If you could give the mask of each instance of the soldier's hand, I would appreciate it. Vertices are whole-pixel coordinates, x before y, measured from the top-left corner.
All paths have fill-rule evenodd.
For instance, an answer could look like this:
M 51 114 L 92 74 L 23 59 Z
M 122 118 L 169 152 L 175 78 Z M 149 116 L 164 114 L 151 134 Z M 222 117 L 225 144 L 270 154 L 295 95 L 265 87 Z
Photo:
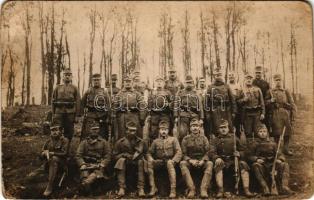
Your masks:
M 283 162 L 281 160 L 277 159 L 276 162 L 277 164 L 281 164 Z
M 265 118 L 264 114 L 261 114 L 260 116 L 260 120 L 263 120 Z
M 148 115 L 146 119 L 147 119 L 147 122 L 151 122 L 151 115 Z
M 178 123 L 178 118 L 176 116 L 175 121 L 175 123 Z
M 200 126 L 202 126 L 204 122 L 203 121 L 201 118 L 199 121 Z
M 217 158 L 215 161 L 215 165 L 220 167 L 223 163 L 223 160 L 221 158 Z
M 237 151 L 236 151 L 232 154 L 236 157 L 240 157 L 240 153 Z
M 233 112 L 232 114 L 232 119 L 236 118 L 235 117 L 235 114 Z
M 276 100 L 275 98 L 271 98 L 271 102 L 273 103 L 277 101 Z
M 250 99 L 246 96 L 241 100 L 244 102 L 248 101 Z
M 201 167 L 204 165 L 204 160 L 202 160 L 198 162 L 198 166 Z
M 259 164 L 263 164 L 264 162 L 264 160 L 262 159 L 257 159 L 257 161 Z
M 88 167 L 84 164 L 79 168 L 82 170 L 86 169 Z
M 197 166 L 197 162 L 199 161 L 191 159 L 190 158 L 189 163 L 193 166 Z

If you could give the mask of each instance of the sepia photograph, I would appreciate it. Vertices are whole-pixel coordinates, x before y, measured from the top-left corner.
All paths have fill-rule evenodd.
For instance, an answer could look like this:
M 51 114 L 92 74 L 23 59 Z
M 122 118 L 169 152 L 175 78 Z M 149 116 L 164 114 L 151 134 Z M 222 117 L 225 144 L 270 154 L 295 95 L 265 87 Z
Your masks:
M 312 3 L 305 1 L 93 1 L 25 1 L 14 0 L 2 2 L 0 22 L 1 86 L 1 198 L 10 199 L 248 199 L 310 199 L 314 193 L 314 122 L 313 19 Z

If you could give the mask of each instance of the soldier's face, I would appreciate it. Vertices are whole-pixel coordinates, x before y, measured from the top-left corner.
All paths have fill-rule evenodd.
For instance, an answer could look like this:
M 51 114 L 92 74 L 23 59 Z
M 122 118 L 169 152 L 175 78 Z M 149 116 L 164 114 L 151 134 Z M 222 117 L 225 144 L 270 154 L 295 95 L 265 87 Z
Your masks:
M 169 74 L 170 79 L 175 79 L 176 77 L 176 72 L 174 71 L 170 71 Z
M 135 137 L 136 133 L 136 129 L 128 129 L 128 136 L 131 137 Z
M 128 89 L 132 87 L 132 81 L 130 80 L 125 80 L 124 83 L 124 87 Z
M 229 129 L 228 126 L 221 126 L 223 127 L 219 127 L 219 130 L 220 134 L 225 135 L 227 135 L 229 133 Z
M 282 80 L 279 79 L 275 80 L 275 86 L 277 87 L 281 87 L 282 82 L 280 81 Z
M 253 79 L 251 77 L 247 77 L 245 81 L 246 85 L 250 86 L 251 84 L 252 86 Z
M 135 77 L 133 81 L 134 85 L 138 85 L 139 87 L 140 83 L 140 80 L 137 76 L 136 79 Z
M 167 128 L 160 128 L 159 131 L 160 136 L 162 137 L 166 137 L 168 135 L 169 131 L 169 129 Z
M 258 136 L 262 139 L 263 139 L 267 138 L 268 134 L 267 129 L 263 128 L 258 131 Z
M 198 134 L 200 130 L 200 129 L 199 125 L 193 124 L 190 126 L 190 130 L 192 134 Z
M 194 82 L 186 82 L 186 89 L 192 89 L 194 86 Z
M 157 80 L 156 83 L 156 87 L 159 88 L 164 88 L 165 84 L 165 82 L 161 80 Z
M 64 73 L 63 76 L 63 78 L 64 82 L 68 82 L 67 83 L 72 81 L 72 74 L 68 73 Z
M 96 87 L 100 87 L 101 85 L 101 79 L 93 79 L 93 86 Z
M 200 84 L 200 88 L 204 89 L 205 87 L 205 81 L 200 81 L 199 84 Z
M 61 134 L 60 129 L 58 128 L 54 128 L 50 130 L 51 134 L 51 137 L 56 138 L 60 136 Z
M 261 79 L 262 75 L 261 72 L 255 72 L 255 78 L 257 79 Z

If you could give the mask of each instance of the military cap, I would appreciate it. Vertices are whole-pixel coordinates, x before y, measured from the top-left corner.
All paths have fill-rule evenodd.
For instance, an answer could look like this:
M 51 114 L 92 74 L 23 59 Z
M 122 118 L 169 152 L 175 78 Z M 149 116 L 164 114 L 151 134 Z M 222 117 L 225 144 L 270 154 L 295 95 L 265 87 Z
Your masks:
M 247 72 L 245 75 L 245 78 L 253 78 L 253 75 L 251 73 Z
M 125 75 L 123 79 L 124 81 L 131 80 L 133 79 L 128 75 Z
M 131 121 L 126 124 L 127 129 L 132 130 L 137 130 L 137 127 L 135 123 Z
M 170 67 L 168 71 L 169 72 L 176 72 L 175 68 L 174 67 Z
M 101 75 L 98 73 L 96 73 L 92 75 L 92 78 L 95 79 L 101 79 Z
M 204 81 L 205 81 L 205 78 L 204 77 L 200 77 L 199 80 L 199 82 Z
M 97 124 L 94 124 L 91 128 L 91 130 L 99 130 L 100 128 L 101 127 Z
M 51 125 L 50 128 L 50 130 L 56 130 L 56 129 L 60 130 L 61 126 L 59 125 Z
M 187 83 L 188 82 L 193 82 L 193 79 L 191 75 L 187 75 L 185 78 L 185 82 Z
M 228 121 L 224 119 L 221 119 L 219 125 L 219 127 L 227 127 L 228 125 Z
M 111 77 L 112 80 L 117 80 L 117 74 L 112 74 Z
M 158 75 L 155 79 L 155 81 L 161 81 L 159 80 L 164 81 L 164 78 L 162 76 Z
M 262 66 L 256 66 L 255 68 L 255 72 L 262 72 L 263 70 L 262 71 Z
M 164 120 L 161 120 L 159 123 L 159 128 L 169 128 L 169 122 Z
M 213 75 L 222 75 L 221 69 L 217 68 L 213 71 Z
M 199 125 L 199 120 L 196 118 L 192 118 L 190 121 L 190 126 L 193 125 Z
M 275 74 L 273 77 L 274 80 L 281 80 L 281 75 L 279 74 Z
M 266 129 L 267 131 L 267 128 L 265 124 L 260 124 L 257 128 L 258 131 L 262 129 Z
M 69 68 L 67 68 L 63 70 L 63 74 L 72 74 L 71 69 Z
M 141 73 L 137 70 L 133 72 L 134 77 L 135 76 L 139 76 L 140 74 Z

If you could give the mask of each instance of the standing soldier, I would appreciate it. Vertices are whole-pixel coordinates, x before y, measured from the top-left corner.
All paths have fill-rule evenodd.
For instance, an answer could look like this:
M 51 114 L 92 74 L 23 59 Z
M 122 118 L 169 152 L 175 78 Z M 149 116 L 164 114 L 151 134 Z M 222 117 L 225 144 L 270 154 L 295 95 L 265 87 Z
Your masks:
M 169 198 L 176 198 L 176 176 L 175 165 L 179 163 L 182 157 L 182 154 L 179 142 L 175 137 L 169 136 L 169 121 L 160 121 L 159 126 L 159 135 L 160 137 L 154 140 L 147 155 L 148 165 L 149 182 L 151 189 L 149 195 L 150 197 L 154 196 L 157 191 L 156 184 L 155 186 L 154 169 L 166 166 L 168 173 L 170 184 L 170 189 L 171 187 Z
M 267 91 L 271 88 L 270 87 L 269 83 L 265 80 L 262 79 L 263 71 L 263 70 L 262 66 L 256 66 L 255 69 L 255 79 L 253 81 L 253 85 L 258 87 L 259 88 L 260 88 L 263 95 L 264 101 L 265 103 L 265 99 Z M 265 119 L 262 120 L 263 123 L 265 123 L 269 131 L 270 129 L 271 131 L 271 113 L 268 113 L 269 108 L 266 108 Z
M 140 79 L 140 72 L 138 71 L 134 71 L 133 74 L 133 86 L 134 90 L 140 93 L 142 94 L 140 95 L 144 95 L 145 87 L 143 87 L 143 86 Z
M 89 134 L 91 127 L 91 125 L 98 124 L 100 128 L 100 132 L 102 137 L 108 140 L 108 128 L 107 126 L 109 122 L 110 108 L 110 97 L 108 93 L 105 89 L 101 87 L 101 74 L 94 74 L 92 77 L 92 84 L 93 86 L 86 91 L 82 98 L 82 108 L 84 108 L 84 119 L 82 127 L 81 140 L 85 139 Z
M 292 193 L 288 185 L 289 179 L 289 164 L 285 161 L 285 157 L 277 151 L 277 146 L 275 142 L 269 140 L 267 128 L 263 123 L 259 127 L 257 134 L 258 138 L 251 146 L 249 160 L 253 163 L 252 166 L 253 171 L 259 183 L 262 188 L 263 194 L 267 196 L 271 194 L 268 185 L 266 181 L 270 178 L 270 174 L 275 172 L 272 172 L 273 164 L 276 164 L 275 169 L 277 173 L 276 178 L 277 180 L 271 180 L 281 184 L 280 187 L 282 193 L 288 195 Z M 278 152 L 277 160 L 274 162 L 276 155 Z
M 198 95 L 196 90 L 195 90 L 193 78 L 189 75 L 187 75 L 185 81 L 186 84 L 184 89 L 178 91 L 175 97 L 174 106 L 174 111 L 175 123 L 178 123 L 178 129 L 179 131 L 178 138 L 180 142 L 188 133 L 190 122 L 191 119 L 196 118 L 200 119 L 200 123 L 203 124 L 204 114 L 203 106 L 202 102 L 202 98 Z
M 232 72 L 230 73 L 229 74 L 229 85 L 235 100 L 237 107 L 237 111 L 233 120 L 233 124 L 236 128 L 236 132 L 237 136 L 240 136 L 240 128 L 243 121 L 242 110 L 242 108 L 239 103 L 240 96 L 241 98 L 242 89 L 240 85 L 241 84 L 236 83 L 235 80 L 235 76 L 233 72 Z
M 180 166 L 182 175 L 189 190 L 187 198 L 194 198 L 195 194 L 195 186 L 192 178 L 190 173 L 190 169 L 193 168 L 200 169 L 204 172 L 200 188 L 200 194 L 201 198 L 208 198 L 208 188 L 211 180 L 213 167 L 213 163 L 209 160 L 208 156 L 209 146 L 209 142 L 206 136 L 200 134 L 200 124 L 198 119 L 192 119 L 190 123 L 190 134 L 184 137 L 182 141 L 182 145 L 183 161 L 180 162 Z
M 167 89 L 171 92 L 172 96 L 174 97 L 179 90 L 183 88 L 183 86 L 177 78 L 176 70 L 172 67 L 173 68 L 170 68 L 168 72 L 169 76 L 169 78 L 166 82 L 165 87 Z
M 150 138 L 152 140 L 158 138 L 158 125 L 162 120 L 167 122 L 170 123 L 171 115 L 172 115 L 171 110 L 171 106 L 173 106 L 171 103 L 171 94 L 169 90 L 164 89 L 165 84 L 164 79 L 160 76 L 159 76 L 155 79 L 156 89 L 152 90 L 151 94 L 149 95 L 148 102 L 148 109 L 150 112 L 151 125 Z
M 120 90 L 121 89 L 117 87 L 117 74 L 112 74 L 111 77 L 111 86 L 109 86 L 109 94 L 113 96 L 118 94 Z M 112 93 L 111 91 L 112 88 Z
M 210 154 L 210 155 L 215 163 L 214 167 L 216 179 L 216 183 L 218 188 L 218 192 L 215 198 L 222 198 L 224 195 L 227 199 L 231 197 L 227 195 L 229 193 L 224 193 L 224 176 L 226 177 L 232 174 L 240 180 L 240 175 L 241 177 L 244 192 L 247 197 L 252 197 L 253 195 L 249 189 L 249 168 L 248 164 L 244 160 L 244 155 L 246 147 L 242 146 L 238 138 L 235 138 L 234 133 L 230 132 L 227 120 L 221 120 L 219 128 L 219 135 L 213 141 L 213 146 L 217 149 Z M 238 157 L 239 162 L 237 167 L 236 165 L 234 157 Z M 237 174 L 235 168 L 239 168 L 239 174 Z M 230 178 L 228 178 L 229 184 L 230 182 Z M 237 180 L 235 184 L 238 185 Z
M 41 167 L 30 174 L 29 175 L 30 180 L 34 177 L 45 173 L 47 169 L 49 173 L 48 176 L 48 183 L 46 188 L 43 194 L 45 197 L 50 196 L 53 191 L 53 187 L 57 176 L 57 172 L 61 169 L 65 167 L 66 163 L 67 150 L 68 148 L 69 143 L 67 138 L 63 137 L 61 129 L 62 128 L 58 125 L 52 125 L 50 128 L 50 133 L 51 131 L 50 137 L 46 143 L 44 144 L 41 155 L 41 158 L 45 160 L 45 162 Z
M 72 85 L 72 73 L 70 69 L 64 69 L 63 74 L 63 84 L 57 86 L 53 92 L 52 101 L 52 105 L 53 123 L 60 124 L 63 129 L 65 138 L 68 138 L 69 142 L 70 143 L 74 133 L 74 122 L 77 122 L 80 114 L 80 94 L 76 86 Z
M 144 163 L 143 156 L 146 150 L 144 143 L 142 139 L 136 136 L 137 126 L 132 122 L 127 123 L 127 130 L 125 136 L 116 142 L 114 150 L 113 155 L 116 161 L 116 163 L 114 167 L 117 171 L 117 176 L 119 188 L 118 196 L 122 198 L 125 194 L 126 184 L 126 177 L 127 169 L 130 165 L 137 166 L 138 172 L 137 186 L 138 190 L 138 194 L 141 198 L 145 196 L 144 189 Z
M 199 95 L 204 96 L 205 96 L 206 90 L 206 82 L 205 78 L 201 77 L 202 78 L 199 78 L 198 82 L 198 86 L 197 91 Z
M 263 96 L 261 90 L 257 87 L 253 85 L 252 86 L 252 82 L 253 76 L 248 73 L 248 74 L 245 75 L 245 85 L 242 92 L 241 97 L 239 100 L 243 110 L 243 114 L 244 120 L 243 119 L 245 133 L 247 137 L 251 138 L 253 137 L 254 139 L 254 132 L 256 135 L 258 126 L 264 118 L 265 114 L 265 109 Z
M 286 131 L 284 139 L 284 149 L 283 153 L 287 155 L 293 155 L 289 148 L 289 144 L 291 135 L 293 130 L 292 125 L 294 121 L 294 117 L 296 113 L 296 106 L 294 102 L 293 98 L 287 90 L 282 87 L 282 82 L 280 74 L 275 74 L 274 77 L 275 84 L 275 88 L 268 91 L 266 98 L 266 103 L 271 109 L 272 118 L 271 122 L 272 128 L 272 136 L 274 136 L 276 142 L 278 143 L 279 139 L 284 127 L 286 127 Z
M 118 121 L 118 132 L 119 134 L 116 139 L 118 139 L 124 137 L 126 124 L 131 121 L 136 124 L 137 128 L 137 136 L 141 138 L 142 138 L 142 126 L 144 126 L 145 120 L 145 111 L 146 111 L 144 102 L 143 101 L 143 96 L 138 92 L 133 89 L 133 83 L 132 79 L 128 76 L 124 76 L 124 86 L 122 90 L 114 97 L 113 102 L 114 106 L 113 109 L 113 115 L 114 119 L 113 120 L 117 119 Z
M 235 116 L 236 110 L 236 104 L 230 88 L 229 85 L 224 83 L 220 69 L 216 69 L 214 72 L 214 81 L 208 88 L 206 94 L 206 104 L 205 109 L 210 117 L 211 130 L 211 134 L 213 134 L 217 135 L 220 121 L 223 119 L 227 120 L 229 125 L 229 129 L 231 130 L 233 126 L 232 125 L 232 120 Z M 210 111 L 209 109 L 210 106 Z
M 90 133 L 85 140 L 81 141 L 77 150 L 76 157 L 77 164 L 80 168 L 81 186 L 83 191 L 87 193 L 90 192 L 90 188 L 93 183 L 99 178 L 104 178 L 104 173 L 109 164 L 111 160 L 111 151 L 110 144 L 106 140 L 102 139 L 99 135 L 100 128 L 97 123 L 90 127 L 91 129 Z

